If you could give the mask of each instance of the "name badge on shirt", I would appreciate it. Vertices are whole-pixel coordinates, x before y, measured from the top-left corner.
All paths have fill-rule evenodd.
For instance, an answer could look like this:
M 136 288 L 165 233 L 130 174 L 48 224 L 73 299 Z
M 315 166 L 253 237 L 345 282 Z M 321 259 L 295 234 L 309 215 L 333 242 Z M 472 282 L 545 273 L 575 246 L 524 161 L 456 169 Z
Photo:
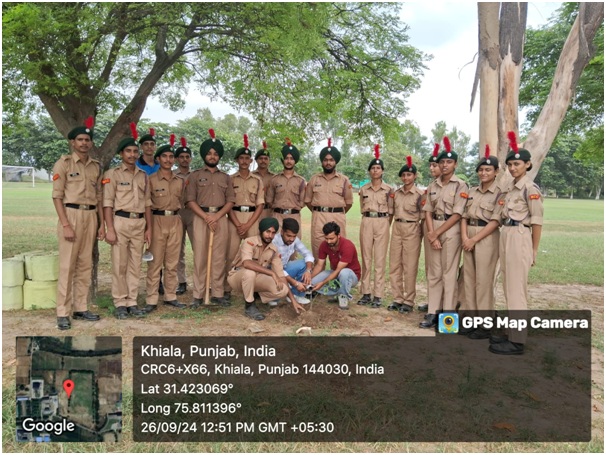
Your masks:
M 122 186 L 130 186 L 130 182 L 119 182 L 119 185 Z
M 75 177 L 80 175 L 80 173 L 78 172 L 74 173 L 70 173 L 69 176 L 70 177 Z

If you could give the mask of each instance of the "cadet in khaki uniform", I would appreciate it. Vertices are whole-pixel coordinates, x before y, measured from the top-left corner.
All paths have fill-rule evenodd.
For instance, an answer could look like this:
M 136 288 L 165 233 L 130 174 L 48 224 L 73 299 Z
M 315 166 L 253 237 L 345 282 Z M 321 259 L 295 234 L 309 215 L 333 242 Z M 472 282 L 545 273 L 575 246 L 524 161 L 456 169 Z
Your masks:
M 383 182 L 384 162 L 380 159 L 379 144 L 375 144 L 375 157 L 368 166 L 368 171 L 371 177 L 371 181 L 362 187 L 359 192 L 362 218 L 359 237 L 362 257 L 361 276 L 361 286 L 362 298 L 358 301 L 358 305 L 369 305 L 373 308 L 381 307 L 385 284 L 385 266 L 389 242 L 390 226 L 393 214 L 393 205 L 392 190 L 390 186 Z M 373 262 L 375 271 L 372 298 L 370 279 Z
M 194 218 L 194 214 L 185 202 L 185 191 L 183 191 L 182 200 L 182 207 L 179 213 L 183 227 L 183 232 L 178 264 L 177 269 L 178 286 L 176 291 L 176 295 L 183 295 L 187 290 L 185 255 L 186 232 L 192 246 L 194 243 L 194 229 L 193 224 Z M 191 172 L 190 167 L 192 156 L 191 150 L 187 145 L 186 138 L 180 137 L 181 146 L 176 149 L 175 153 L 175 157 L 179 167 L 174 171 L 176 176 L 180 178 L 185 182 Z
M 265 192 L 267 193 L 271 180 L 275 174 L 269 171 L 270 158 L 270 154 L 267 149 L 267 145 L 265 141 L 263 141 L 261 150 L 260 148 L 255 155 L 255 160 L 257 164 L 257 169 L 252 173 L 262 179 Z M 272 217 L 272 210 L 269 203 L 267 203 L 267 198 L 265 193 L 265 199 L 264 209 L 261 218 Z
M 440 263 L 440 254 L 439 250 L 434 250 L 427 238 L 427 225 L 425 222 L 425 216 L 422 215 L 421 223 L 423 235 L 423 246 L 425 261 L 425 275 L 427 275 L 429 264 L 437 264 L 434 266 L 438 267 Z M 435 142 L 432 154 L 429 159 L 429 171 L 430 175 L 433 179 L 431 183 L 440 178 L 442 172 L 438 162 L 439 144 Z M 424 192 L 421 201 L 422 208 L 426 205 L 429 185 Z M 428 312 L 428 304 L 423 304 L 418 306 L 418 310 L 421 312 Z M 429 284 L 427 281 L 427 286 L 429 289 Z
M 441 310 L 448 312 L 455 311 L 457 300 L 457 275 L 461 254 L 460 220 L 468 197 L 468 187 L 466 183 L 454 175 L 457 163 L 458 155 L 451 150 L 449 138 L 444 137 L 445 150 L 437 157 L 442 171 L 441 177 L 429 185 L 427 202 L 424 207 L 428 241 L 434 250 L 439 250 L 441 262 L 433 261 L 428 265 L 427 277 L 428 285 L 428 313 L 420 324 L 421 328 L 430 328 L 437 325 L 437 312 Z
M 87 309 L 92 263 L 92 253 L 95 237 L 101 240 L 105 237 L 104 217 L 102 207 L 101 167 L 99 162 L 90 158 L 89 153 L 93 145 L 93 118 L 89 117 L 83 126 L 76 127 L 67 134 L 72 154 L 62 156 L 55 164 L 53 170 L 53 185 L 52 198 L 58 217 L 57 231 L 59 248 L 59 273 L 56 304 L 57 316 L 57 327 L 61 330 L 71 329 L 70 315 L 75 319 L 96 321 L 101 318 Z
M 143 250 L 144 244 L 151 245 L 151 217 L 147 208 L 151 206 L 150 191 L 147 174 L 135 165 L 139 155 L 136 126 L 131 124 L 133 137 L 124 139 L 119 144 L 117 151 L 123 160 L 121 165 L 106 172 L 103 181 L 103 203 L 107 228 L 106 240 L 112 247 L 112 295 L 116 309 L 116 319 L 126 319 L 129 315 L 137 317 L 145 316 L 145 312 L 137 307 L 137 299 Z
M 518 311 L 510 316 L 516 318 L 524 316 L 528 306 L 527 284 L 530 267 L 535 265 L 542 231 L 543 217 L 543 207 L 542 196 L 537 186 L 528 178 L 527 173 L 532 167 L 530 151 L 518 147 L 515 132 L 508 132 L 511 149 L 505 159 L 509 172 L 514 179 L 508 186 L 503 203 L 502 212 L 503 226 L 500 238 L 500 257 L 504 291 L 508 310 Z M 491 338 L 490 351 L 497 354 L 518 355 L 523 354 L 528 332 L 510 329 L 508 337 L 500 339 Z
M 251 152 L 248 146 L 248 136 L 244 134 L 244 147 L 237 150 L 234 158 L 238 162 L 239 170 L 231 176 L 232 183 L 235 196 L 235 204 L 229 213 L 228 234 L 228 247 L 226 263 L 226 277 L 224 285 L 225 295 L 230 297 L 231 287 L 227 280 L 227 273 L 231 268 L 232 263 L 240 247 L 242 240 L 255 235 L 259 232 L 258 227 L 258 221 L 264 209 L 264 188 L 261 178 L 251 173 L 249 169 L 251 162 Z
M 499 254 L 499 228 L 502 206 L 498 202 L 502 200 L 503 195 L 496 183 L 499 166 L 498 158 L 491 155 L 487 144 L 485 155 L 480 161 L 476 168 L 481 185 L 470 189 L 461 225 L 461 233 L 463 246 L 465 299 L 459 310 L 461 316 L 493 316 L 495 299 L 494 290 L 494 283 Z M 468 331 L 467 336 L 472 339 L 487 339 L 491 332 L 482 328 Z M 463 327 L 459 327 L 459 333 L 463 333 Z
M 154 158 L 160 163 L 160 169 L 149 178 L 149 184 L 151 196 L 151 205 L 148 209 L 152 222 L 152 239 L 150 249 L 154 259 L 148 263 L 147 278 L 147 292 L 146 305 L 142 310 L 148 313 L 156 310 L 159 296 L 158 291 L 158 286 L 160 279 L 160 272 L 164 266 L 165 295 L 164 304 L 179 308 L 186 308 L 184 304 L 178 302 L 176 296 L 177 282 L 177 268 L 183 235 L 182 221 L 178 214 L 181 208 L 184 185 L 184 181 L 171 171 L 174 164 L 174 135 L 171 135 L 171 144 L 162 146 L 157 149 Z
M 194 255 L 194 276 L 193 309 L 200 307 L 205 293 L 207 266 L 211 233 L 214 232 L 212 254 L 210 286 L 212 290 L 211 303 L 226 306 L 230 305 L 229 299 L 224 296 L 224 288 L 228 235 L 228 221 L 226 216 L 233 206 L 235 201 L 235 197 L 230 175 L 216 169 L 224 150 L 223 144 L 216 138 L 214 130 L 210 129 L 209 133 L 211 137 L 202 143 L 200 147 L 201 156 L 205 163 L 204 167 L 191 173 L 186 183 L 186 202 L 195 215 L 194 222 L 195 241 L 193 245 Z
M 422 233 L 420 221 L 422 217 L 422 199 L 424 192 L 415 185 L 417 174 L 417 168 L 412 162 L 412 157 L 407 155 L 407 163 L 399 170 L 399 175 L 404 185 L 393 193 L 393 204 L 394 222 L 391 235 L 390 254 L 390 282 L 393 298 L 393 303 L 389 305 L 388 310 L 404 313 L 411 312 L 415 306 L 416 290 L 416 283 L 420 253 L 421 249 Z
M 300 158 L 300 151 L 287 140 L 287 144 L 281 150 L 282 155 L 283 171 L 278 174 L 274 175 L 270 181 L 269 186 L 266 191 L 266 201 L 272 207 L 273 215 L 278 221 L 281 227 L 284 218 L 293 218 L 301 227 L 301 210 L 305 205 L 305 192 L 306 182 L 304 178 L 295 172 L 295 166 L 298 162 Z M 300 229 L 297 236 L 302 239 L 302 233 Z
M 352 186 L 348 177 L 343 174 L 336 172 L 336 166 L 342 157 L 339 150 L 331 145 L 330 138 L 327 146 L 320 151 L 320 159 L 322 163 L 323 173 L 319 173 L 312 176 L 306 188 L 305 203 L 312 212 L 312 226 L 311 239 L 313 256 L 317 258 L 320 246 L 324 239 L 323 226 L 329 222 L 334 221 L 340 226 L 342 236 L 346 238 L 346 214 L 353 204 L 353 197 Z
M 297 314 L 305 310 L 296 302 L 285 277 L 282 261 L 277 248 L 272 242 L 279 227 L 278 222 L 275 218 L 264 218 L 259 224 L 260 235 L 250 237 L 245 240 L 234 261 L 233 266 L 228 275 L 228 280 L 233 289 L 243 293 L 245 300 L 245 315 L 255 320 L 262 320 L 266 317 L 259 311 L 255 303 L 254 293 L 258 292 L 263 303 L 278 300 L 288 295 Z

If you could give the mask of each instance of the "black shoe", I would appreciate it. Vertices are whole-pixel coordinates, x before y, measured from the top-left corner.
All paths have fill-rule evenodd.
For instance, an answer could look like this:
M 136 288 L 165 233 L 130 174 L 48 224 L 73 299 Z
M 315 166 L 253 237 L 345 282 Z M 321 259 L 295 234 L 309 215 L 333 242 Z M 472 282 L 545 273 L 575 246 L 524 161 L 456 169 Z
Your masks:
M 117 307 L 115 313 L 115 317 L 118 319 L 127 319 L 128 315 L 128 311 L 126 307 L 122 306 L 121 307 Z
M 369 305 L 373 308 L 380 308 L 382 305 L 382 299 L 378 297 L 374 297 L 371 304 Z
M 161 281 L 158 289 L 158 293 L 161 295 L 164 295 L 165 291 L 164 292 L 164 287 L 162 282 Z
M 231 306 L 231 303 L 223 297 L 211 297 L 210 303 L 217 305 L 224 307 L 228 307 Z
M 260 294 L 258 292 L 254 292 L 253 294 L 253 298 L 256 300 L 261 300 Z
M 68 330 L 71 328 L 71 324 L 69 318 L 67 317 L 58 317 L 57 320 L 57 326 L 59 330 Z
M 202 299 L 194 298 L 191 306 L 189 307 L 192 309 L 197 309 L 202 305 L 203 305 Z
M 223 298 L 225 301 L 230 302 L 231 302 L 231 292 L 225 292 Z
M 492 344 L 489 345 L 489 351 L 496 354 L 507 355 L 522 355 L 524 352 L 524 344 L 511 342 L 512 341 L 507 341 L 502 343 Z
M 139 318 L 144 317 L 146 316 L 146 312 L 136 306 L 129 306 L 131 307 L 127 307 L 127 311 L 128 315 Z
M 392 302 L 387 308 L 388 311 L 399 311 L 402 304 L 397 302 Z
M 508 341 L 508 339 L 507 335 L 504 334 L 500 335 L 492 335 L 492 333 L 489 337 L 489 340 L 490 344 L 498 344 L 503 343 Z
M 157 310 L 157 305 L 151 305 L 147 304 L 146 306 L 140 310 L 147 314 Z
M 176 308 L 182 309 L 187 307 L 187 305 L 181 303 L 176 300 L 171 300 L 173 301 L 164 301 L 164 305 L 168 305 L 172 306 Z
M 255 320 L 259 321 L 265 319 L 265 317 L 259 310 L 255 304 L 251 304 L 246 306 L 244 314 L 248 317 Z
M 419 305 L 417 306 L 417 310 L 420 312 L 427 312 L 428 310 L 428 304 L 422 304 L 424 305 Z
M 364 294 L 361 299 L 356 303 L 359 305 L 366 305 L 370 303 L 371 303 L 371 295 L 369 294 Z
M 176 291 L 176 295 L 182 295 L 186 293 L 187 289 L 187 283 L 185 282 L 181 283 L 179 283 L 177 288 Z
M 398 309 L 399 313 L 405 314 L 403 313 L 409 313 L 413 311 L 413 307 L 407 304 L 403 303 L 402 305 L 401 303 Z
M 481 327 L 477 329 L 468 334 L 468 338 L 476 340 L 486 339 L 490 337 L 490 331 Z
M 419 327 L 424 328 L 428 328 L 426 329 L 432 328 L 437 326 L 438 317 L 434 314 L 426 314 L 423 321 L 419 323 Z
M 96 321 L 100 320 L 100 316 L 89 311 L 85 311 L 83 312 L 74 312 L 73 315 L 73 319 L 78 320 Z

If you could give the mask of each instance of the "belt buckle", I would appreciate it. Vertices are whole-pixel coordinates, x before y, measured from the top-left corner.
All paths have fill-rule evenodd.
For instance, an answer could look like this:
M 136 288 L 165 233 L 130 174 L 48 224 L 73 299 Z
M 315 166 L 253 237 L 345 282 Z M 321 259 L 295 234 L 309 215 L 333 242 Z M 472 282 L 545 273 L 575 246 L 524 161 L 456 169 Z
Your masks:
M 379 213 L 378 212 L 374 212 L 370 211 L 372 212 L 367 212 L 369 213 L 369 217 L 373 217 L 377 218 L 379 217 Z
M 218 208 L 216 207 L 208 207 L 209 214 L 210 213 L 214 213 L 218 212 Z
M 240 209 L 241 212 L 249 212 L 250 210 L 248 206 L 241 206 Z
M 170 210 L 165 210 L 165 215 L 174 215 L 175 213 L 174 211 Z
M 78 204 L 78 209 L 83 210 L 88 210 L 89 208 L 89 206 L 88 205 L 80 204 L 79 206 Z
M 282 212 L 282 214 L 288 215 L 292 213 L 291 209 L 284 209 Z
M 130 212 L 129 213 L 129 218 L 133 219 L 137 219 L 139 218 L 139 214 L 138 213 Z
M 330 210 L 330 208 L 328 207 L 321 207 L 321 212 L 329 212 Z

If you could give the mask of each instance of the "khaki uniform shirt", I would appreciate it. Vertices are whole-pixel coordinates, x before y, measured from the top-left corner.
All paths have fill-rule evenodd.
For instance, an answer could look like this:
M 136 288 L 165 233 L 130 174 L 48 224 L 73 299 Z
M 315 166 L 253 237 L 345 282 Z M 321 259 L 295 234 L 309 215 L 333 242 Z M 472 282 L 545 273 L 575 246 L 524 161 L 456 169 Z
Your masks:
M 288 178 L 281 172 L 272 178 L 266 192 L 266 202 L 271 204 L 272 208 L 279 208 L 284 210 L 289 209 L 296 209 L 301 210 L 305 204 L 305 195 L 306 183 L 304 178 L 295 172 L 292 177 Z
M 125 164 L 121 165 L 106 172 L 103 179 L 104 190 L 103 197 L 103 207 L 113 207 L 114 211 L 122 210 L 127 212 L 144 213 L 146 207 L 151 206 L 150 188 L 148 182 L 148 178 L 146 173 L 138 167 L 134 167 L 134 173 L 128 170 Z
M 230 176 L 222 171 L 211 172 L 207 166 L 204 167 L 191 173 L 186 182 L 186 193 L 185 202 L 195 201 L 199 206 L 208 207 L 221 207 L 230 202 L 235 203 L 235 196 Z
M 265 193 L 262 179 L 257 175 L 251 173 L 245 178 L 240 175 L 240 172 L 237 172 L 231 176 L 232 183 L 235 196 L 235 206 L 251 206 L 264 205 L 265 201 L 264 194 Z
M 383 182 L 377 190 L 374 189 L 371 182 L 369 182 L 362 187 L 359 192 L 361 213 L 370 212 L 388 213 L 393 216 L 394 211 L 393 198 L 391 197 L 392 189 L 390 186 Z
M 76 153 L 72 154 L 62 156 L 55 164 L 53 170 L 53 182 L 52 199 L 62 199 L 64 204 L 69 203 L 73 204 L 100 205 L 103 197 L 101 179 L 102 175 L 100 162 L 89 157 L 86 162 L 82 161 Z
M 191 176 L 191 171 L 186 174 L 184 173 L 179 172 L 178 169 L 173 173 L 178 177 L 181 178 L 184 182 L 184 189 L 182 193 L 182 207 L 183 209 L 187 209 L 187 205 L 185 202 L 185 198 L 186 194 L 185 189 L 185 184 L 190 174 Z
M 422 219 L 423 198 L 425 191 L 421 190 L 415 185 L 407 192 L 403 186 L 393 193 L 394 213 L 394 219 L 401 219 L 409 221 L 418 221 Z
M 270 185 L 271 179 L 276 175 L 273 173 L 268 171 L 266 175 L 264 176 L 261 175 L 258 170 L 257 170 L 253 172 L 253 175 L 260 177 L 263 183 L 265 194 L 264 196 L 267 202 L 266 194 Z
M 509 218 L 527 225 L 543 225 L 543 198 L 537 185 L 529 179 L 527 174 L 516 183 L 512 181 L 504 198 L 502 214 L 503 219 Z
M 305 203 L 309 204 L 313 207 L 328 207 L 335 208 L 353 204 L 353 195 L 352 186 L 348 177 L 343 174 L 336 172 L 333 177 L 329 179 L 322 173 L 315 174 L 310 180 L 306 188 L 305 195 Z
M 428 188 L 428 196 L 423 211 L 431 212 L 437 215 L 450 215 L 457 214 L 462 215 L 467 201 L 468 193 L 468 185 L 462 180 L 453 174 L 447 183 L 443 185 L 440 178 L 433 181 Z
M 263 248 L 264 244 L 260 236 L 253 236 L 244 240 L 233 262 L 233 267 L 238 268 L 242 268 L 245 260 L 251 260 L 265 268 L 273 271 L 280 277 L 285 276 L 281 257 L 276 246 L 271 242 L 264 250 Z
M 160 175 L 160 171 L 158 171 L 149 177 L 149 183 L 152 203 L 151 206 L 153 210 L 166 210 L 175 211 L 181 209 L 184 185 L 184 181 L 173 173 L 169 179 L 168 179 Z
M 486 222 L 495 221 L 501 222 L 501 218 L 502 204 L 499 204 L 499 200 L 502 200 L 504 195 L 499 188 L 496 181 L 485 191 L 482 191 L 481 186 L 474 187 L 469 190 L 469 195 L 463 217 L 466 219 L 478 219 Z

